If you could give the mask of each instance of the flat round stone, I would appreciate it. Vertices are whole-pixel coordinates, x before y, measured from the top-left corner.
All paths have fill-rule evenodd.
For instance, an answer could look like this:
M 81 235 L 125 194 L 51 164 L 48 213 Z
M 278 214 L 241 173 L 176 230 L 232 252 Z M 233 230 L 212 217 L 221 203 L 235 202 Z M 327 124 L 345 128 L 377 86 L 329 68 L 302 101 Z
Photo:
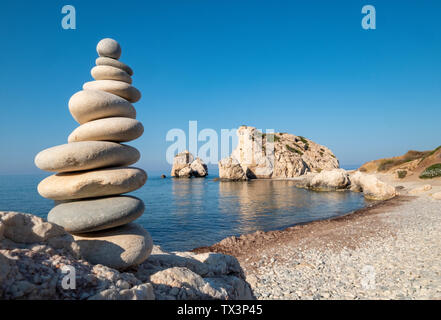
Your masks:
M 74 142 L 49 148 L 38 153 L 35 159 L 36 166 L 42 170 L 56 172 L 69 172 L 116 166 L 125 166 L 130 165 L 138 161 L 140 157 L 139 151 L 133 147 L 113 142 L 101 141 L 84 141 L 80 142 Z
M 49 213 L 47 218 L 49 222 L 56 224 L 62 227 L 68 232 L 77 234 L 103 230 L 124 225 L 138 218 L 143 213 L 145 208 L 142 200 L 135 197 L 127 196 L 117 196 L 115 197 L 109 197 L 85 200 L 66 202 L 61 203 L 55 206 Z
M 132 82 L 130 75 L 125 72 L 125 71 L 115 67 L 111 66 L 96 66 L 91 69 L 91 73 L 92 77 L 96 80 L 116 80 L 125 82 L 131 84 Z
M 68 200 L 117 195 L 130 192 L 141 188 L 145 183 L 147 179 L 147 175 L 145 171 L 141 169 L 130 167 L 118 167 L 116 168 L 110 168 L 88 171 L 65 173 L 59 173 L 48 177 L 41 181 L 38 186 L 38 191 L 41 196 L 54 200 Z
M 141 136 L 144 130 L 142 123 L 134 119 L 121 117 L 114 117 L 110 118 L 107 118 L 91 121 L 84 124 L 75 129 L 68 137 L 68 142 L 87 141 L 108 141 L 127 142 L 136 139 Z
M 94 81 L 86 82 L 83 86 L 83 90 L 99 90 L 108 92 L 119 96 L 133 103 L 139 101 L 141 97 L 140 91 L 131 85 L 127 83 L 122 81 L 112 80 L 96 80 Z
M 105 38 L 105 39 L 100 40 L 97 45 L 97 53 L 101 56 L 108 57 L 116 59 L 119 59 L 121 55 L 121 48 L 118 42 L 113 39 L 109 38 Z
M 86 260 L 93 264 L 101 264 L 113 268 L 121 270 L 140 264 L 148 258 L 151 253 L 153 246 L 153 242 L 149 233 L 141 226 L 135 223 L 131 223 L 124 226 L 102 231 L 87 234 L 79 236 L 75 234 L 74 238 L 80 249 L 80 255 Z
M 106 57 L 98 57 L 96 60 L 96 65 L 98 66 L 103 65 L 108 66 L 112 66 L 123 70 L 128 74 L 131 76 L 133 75 L 133 70 L 127 65 L 123 63 L 118 60 L 112 58 Z
M 73 117 L 78 123 L 82 124 L 92 120 L 110 117 L 125 117 L 135 119 L 136 117 L 136 111 L 132 104 L 125 99 L 122 98 L 117 95 L 103 91 L 91 90 L 83 90 L 74 94 L 69 101 L 69 109 Z

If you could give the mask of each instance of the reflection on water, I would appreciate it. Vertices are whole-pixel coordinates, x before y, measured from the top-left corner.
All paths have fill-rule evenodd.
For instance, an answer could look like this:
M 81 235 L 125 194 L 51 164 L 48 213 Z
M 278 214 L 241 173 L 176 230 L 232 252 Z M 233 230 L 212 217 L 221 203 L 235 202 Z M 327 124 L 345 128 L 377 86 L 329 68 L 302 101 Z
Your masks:
M 332 217 L 358 209 L 366 205 L 363 198 L 359 193 L 343 192 L 314 192 L 296 188 L 294 181 L 257 180 L 246 182 L 214 182 L 212 178 L 180 179 L 162 179 L 154 177 L 148 180 L 145 186 L 132 194 L 143 199 L 146 205 L 146 211 L 136 222 L 142 224 L 152 235 L 154 242 L 167 250 L 186 250 L 215 243 L 229 236 L 253 232 L 257 230 L 271 230 L 283 228 L 294 224 Z M 45 218 L 52 205 L 51 201 L 41 198 L 35 189 L 42 176 L 10 176 L 6 178 L 0 175 L 0 210 L 11 210 L 34 213 Z
M 215 182 L 210 178 L 200 179 L 152 179 L 148 181 L 145 187 L 134 193 L 146 202 L 147 212 L 138 220 L 146 229 L 150 231 L 155 242 L 168 250 L 185 250 L 212 244 L 232 235 L 238 235 L 259 230 L 269 230 L 280 229 L 294 224 L 307 222 L 343 214 L 364 207 L 365 203 L 363 198 L 360 194 L 347 192 L 331 192 L 321 193 L 295 188 L 295 181 L 254 180 L 247 182 Z
M 313 192 L 295 187 L 295 181 L 265 180 L 256 180 L 242 183 L 228 182 L 219 182 L 219 189 L 220 194 L 219 201 L 219 211 L 224 214 L 235 212 L 238 216 L 240 234 L 253 232 L 257 230 L 270 230 L 277 229 L 295 224 L 307 222 L 319 219 L 327 218 L 349 212 L 364 205 L 364 201 L 359 195 L 355 195 L 348 192 Z

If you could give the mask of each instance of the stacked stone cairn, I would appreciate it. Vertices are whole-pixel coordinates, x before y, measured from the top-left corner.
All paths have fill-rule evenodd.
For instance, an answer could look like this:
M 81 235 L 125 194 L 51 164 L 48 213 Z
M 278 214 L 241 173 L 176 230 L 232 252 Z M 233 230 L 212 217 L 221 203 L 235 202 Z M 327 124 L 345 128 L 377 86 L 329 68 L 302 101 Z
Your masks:
M 44 171 L 58 172 L 41 181 L 37 190 L 43 197 L 55 200 L 55 207 L 48 213 L 48 221 L 59 225 L 74 236 L 82 257 L 93 264 L 99 264 L 118 269 L 123 269 L 140 264 L 150 255 L 153 245 L 150 234 L 141 226 L 132 222 L 143 214 L 144 208 L 143 201 L 133 196 L 121 195 L 141 188 L 147 180 L 147 173 L 139 168 L 129 167 L 140 159 L 139 150 L 121 143 L 133 140 L 141 136 L 144 130 L 143 126 L 136 118 L 136 112 L 131 103 L 137 102 L 141 97 L 141 93 L 131 85 L 133 72 L 131 68 L 118 60 L 121 54 L 121 47 L 115 40 L 107 38 L 100 41 L 97 46 L 98 57 L 90 75 L 96 80 L 84 84 L 83 89 L 72 96 L 69 102 L 69 109 L 73 117 L 80 125 L 69 135 L 67 144 L 56 146 L 40 152 L 35 159 L 36 166 Z

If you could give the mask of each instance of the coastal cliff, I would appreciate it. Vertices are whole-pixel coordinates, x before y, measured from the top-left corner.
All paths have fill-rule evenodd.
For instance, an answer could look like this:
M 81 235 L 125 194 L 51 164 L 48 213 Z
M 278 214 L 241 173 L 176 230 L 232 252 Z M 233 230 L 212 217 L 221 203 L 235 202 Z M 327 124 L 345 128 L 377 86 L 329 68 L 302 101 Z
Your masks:
M 339 167 L 339 161 L 330 149 L 311 140 L 304 137 L 286 133 L 275 133 L 269 134 L 263 133 L 253 127 L 247 126 L 242 126 L 237 129 L 238 145 L 229 158 L 222 159 L 219 163 L 219 175 L 221 179 L 230 180 L 240 180 L 258 178 L 292 178 L 300 176 L 310 172 L 319 172 L 323 170 L 331 170 Z
M 441 176 L 441 146 L 440 146 L 432 150 L 426 151 L 420 151 L 410 150 L 405 154 L 400 156 L 370 161 L 362 165 L 359 169 L 360 171 L 368 173 L 379 173 L 393 176 L 398 179 L 406 181 L 412 180 L 436 178 Z

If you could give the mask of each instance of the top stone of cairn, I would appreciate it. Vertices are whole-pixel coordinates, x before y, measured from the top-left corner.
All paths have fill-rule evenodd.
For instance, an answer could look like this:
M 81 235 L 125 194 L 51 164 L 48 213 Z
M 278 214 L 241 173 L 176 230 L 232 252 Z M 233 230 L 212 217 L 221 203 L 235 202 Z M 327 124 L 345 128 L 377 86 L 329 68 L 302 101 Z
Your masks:
M 119 59 L 121 55 L 121 48 L 118 42 L 113 39 L 109 38 L 105 38 L 100 41 L 97 45 L 97 51 L 100 57 L 107 57 L 115 59 Z

